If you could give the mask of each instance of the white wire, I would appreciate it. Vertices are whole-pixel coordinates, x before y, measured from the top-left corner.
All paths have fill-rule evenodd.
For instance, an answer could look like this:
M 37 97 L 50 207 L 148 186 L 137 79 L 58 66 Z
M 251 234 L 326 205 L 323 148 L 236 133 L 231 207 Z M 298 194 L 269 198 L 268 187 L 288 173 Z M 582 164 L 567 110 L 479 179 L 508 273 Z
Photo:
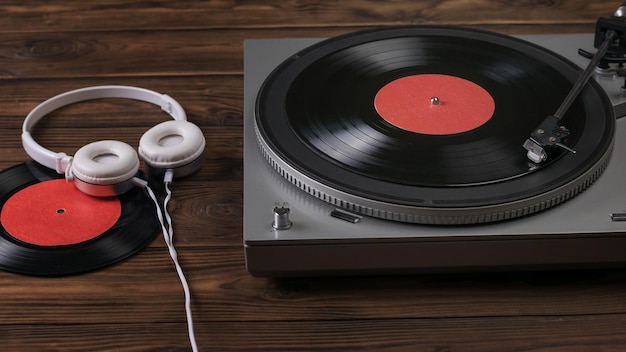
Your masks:
M 169 188 L 169 181 L 166 176 L 164 183 L 167 194 L 163 204 L 163 211 L 167 224 L 167 229 L 166 227 L 162 212 L 156 196 L 150 187 L 146 186 L 146 189 L 150 197 L 155 203 L 157 210 L 157 216 L 161 226 L 164 239 L 171 257 L 173 261 L 184 291 L 185 299 L 185 307 L 189 337 L 192 349 L 193 352 L 197 352 L 198 348 L 196 343 L 191 308 L 191 298 L 190 289 L 182 269 L 178 261 L 177 253 L 173 243 L 173 234 L 174 236 L 172 221 L 167 208 L 168 203 L 171 198 L 171 191 Z

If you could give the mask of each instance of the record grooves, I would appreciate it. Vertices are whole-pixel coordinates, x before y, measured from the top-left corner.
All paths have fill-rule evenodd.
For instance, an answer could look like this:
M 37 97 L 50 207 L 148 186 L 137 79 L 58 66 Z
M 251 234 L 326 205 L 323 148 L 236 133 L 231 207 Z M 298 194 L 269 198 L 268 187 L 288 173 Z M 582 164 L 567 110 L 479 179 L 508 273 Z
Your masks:
M 576 155 L 559 151 L 550 155 L 548 162 L 537 165 L 527 159 L 522 144 L 537 124 L 556 110 L 580 73 L 580 68 L 562 57 L 531 43 L 494 33 L 450 27 L 393 27 L 354 33 L 327 40 L 301 51 L 276 68 L 264 83 L 258 96 L 255 111 L 255 128 L 262 153 L 279 173 L 305 191 L 334 205 L 370 216 L 399 221 L 432 224 L 460 224 L 481 223 L 514 218 L 549 208 L 571 198 L 594 182 L 607 165 L 614 145 L 615 121 L 610 101 L 598 84 L 590 82 L 562 120 L 572 132 L 567 143 L 577 151 Z M 478 127 L 457 133 L 432 134 L 418 133 L 395 126 L 381 117 L 374 105 L 376 94 L 389 83 L 406 77 L 435 74 L 457 77 L 483 87 L 496 103 L 493 115 Z
M 0 269 L 25 274 L 41 276 L 56 276 L 74 274 L 90 271 L 121 261 L 142 249 L 153 239 L 160 229 L 153 204 L 140 188 L 136 188 L 118 197 L 121 208 L 117 221 L 100 234 L 92 238 L 76 243 L 61 245 L 45 245 L 29 243 L 20 240 L 7 231 L 4 224 L 0 223 Z M 0 211 L 16 193 L 33 185 L 40 185 L 44 182 L 61 178 L 58 174 L 34 162 L 27 162 L 0 172 Z M 97 213 L 91 215 L 97 217 Z

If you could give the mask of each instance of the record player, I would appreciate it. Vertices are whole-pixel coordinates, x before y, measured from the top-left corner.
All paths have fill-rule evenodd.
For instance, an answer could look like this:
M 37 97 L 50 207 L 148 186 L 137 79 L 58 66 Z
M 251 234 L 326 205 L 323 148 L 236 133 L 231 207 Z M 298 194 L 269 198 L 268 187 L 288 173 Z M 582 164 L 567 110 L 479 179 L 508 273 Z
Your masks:
M 518 270 L 607 267 L 626 265 L 626 185 L 621 177 L 626 173 L 626 122 L 619 117 L 626 115 L 626 96 L 620 64 L 601 62 L 605 69 L 593 69 L 592 78 L 568 104 L 569 112 L 562 111 L 564 97 L 591 61 L 580 53 L 593 52 L 597 34 L 527 35 L 513 38 L 480 31 L 446 27 L 400 27 L 346 35 L 339 38 L 262 39 L 246 40 L 244 48 L 244 247 L 247 270 L 254 276 L 271 277 L 325 275 L 395 274 L 422 272 Z M 470 110 L 494 103 L 484 119 L 465 128 L 454 122 L 440 132 L 397 125 L 382 106 L 400 107 L 396 98 L 408 90 L 424 91 L 422 112 L 454 105 L 430 88 L 451 78 L 461 77 L 462 86 L 451 84 L 465 96 L 475 90 L 468 102 Z M 536 110 L 553 112 L 568 127 L 554 128 L 546 162 L 534 160 L 526 143 L 539 141 L 546 121 L 542 117 L 518 123 Z M 374 103 L 392 83 L 401 85 L 379 104 Z M 493 66 L 504 66 L 504 76 L 491 75 Z M 525 143 L 515 129 L 527 129 L 529 137 Z M 435 125 L 442 126 L 442 114 L 437 113 Z M 404 83 L 406 77 L 415 78 L 418 83 Z M 349 103 L 353 101 L 364 102 L 365 108 Z M 559 139 L 564 130 L 569 138 Z M 407 107 L 398 114 L 407 115 Z

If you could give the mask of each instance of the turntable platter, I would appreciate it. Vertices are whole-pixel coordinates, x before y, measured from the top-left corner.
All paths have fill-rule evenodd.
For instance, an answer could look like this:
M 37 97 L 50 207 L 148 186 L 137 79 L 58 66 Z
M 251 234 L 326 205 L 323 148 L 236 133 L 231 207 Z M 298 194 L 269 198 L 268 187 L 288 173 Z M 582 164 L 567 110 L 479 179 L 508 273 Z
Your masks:
M 319 42 L 288 58 L 267 77 L 258 94 L 255 109 L 255 129 L 260 148 L 265 158 L 281 176 L 304 191 L 335 206 L 368 216 L 402 222 L 445 225 L 485 223 L 515 218 L 535 213 L 559 204 L 583 191 L 599 177 L 607 165 L 614 144 L 615 120 L 610 99 L 597 83 L 589 82 L 564 119 L 572 133 L 567 141 L 577 153 L 556 152 L 541 166 L 528 161 L 522 145 L 532 129 L 557 108 L 580 73 L 580 68 L 566 59 L 535 44 L 494 33 L 450 27 L 392 27 L 349 34 Z M 404 125 L 396 120 L 398 116 L 420 120 L 417 125 Z

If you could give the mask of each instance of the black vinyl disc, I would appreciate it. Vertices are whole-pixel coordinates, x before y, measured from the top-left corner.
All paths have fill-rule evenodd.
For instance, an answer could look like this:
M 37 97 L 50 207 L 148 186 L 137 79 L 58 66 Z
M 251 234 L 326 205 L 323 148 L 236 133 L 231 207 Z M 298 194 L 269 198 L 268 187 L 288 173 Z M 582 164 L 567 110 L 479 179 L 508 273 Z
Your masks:
M 144 248 L 160 230 L 155 206 L 142 189 L 136 188 L 118 197 L 121 210 L 119 215 L 111 226 L 101 233 L 90 239 L 71 244 L 57 245 L 45 245 L 30 243 L 8 232 L 4 223 L 0 223 L 0 269 L 23 274 L 39 276 L 56 276 L 76 274 L 101 268 L 123 260 Z M 34 162 L 26 162 L 0 172 L 0 214 L 5 211 L 5 207 L 10 199 L 20 191 L 63 177 L 56 173 Z M 37 212 L 39 205 L 35 202 L 31 207 L 33 215 Z M 71 205 L 80 210 L 81 204 Z M 89 214 L 97 218 L 102 214 Z M 30 224 L 34 229 L 39 224 Z
M 523 144 L 540 122 L 556 111 L 581 73 L 580 68 L 564 58 L 539 46 L 511 37 L 482 31 L 451 27 L 413 26 L 409 27 L 391 27 L 354 33 L 325 40 L 294 55 L 277 67 L 265 81 L 258 95 L 255 112 L 255 126 L 263 153 L 273 166 L 290 181 L 312 195 L 344 208 L 371 216 L 400 221 L 435 224 L 479 223 L 513 218 L 548 208 L 570 198 L 590 185 L 604 171 L 612 150 L 615 131 L 615 120 L 611 103 L 599 85 L 590 80 L 561 121 L 571 132 L 566 144 L 577 152 L 572 154 L 558 148 L 552 150 L 546 162 L 536 164 L 528 160 Z M 424 77 L 428 75 L 453 77 L 480 87 L 494 102 L 493 111 L 484 122 L 460 132 L 428 133 L 398 127 L 384 117 L 375 105 L 376 96 L 389 84 L 407 77 Z M 468 115 L 473 113 L 471 108 L 459 112 Z M 428 95 L 429 84 L 420 88 Z

